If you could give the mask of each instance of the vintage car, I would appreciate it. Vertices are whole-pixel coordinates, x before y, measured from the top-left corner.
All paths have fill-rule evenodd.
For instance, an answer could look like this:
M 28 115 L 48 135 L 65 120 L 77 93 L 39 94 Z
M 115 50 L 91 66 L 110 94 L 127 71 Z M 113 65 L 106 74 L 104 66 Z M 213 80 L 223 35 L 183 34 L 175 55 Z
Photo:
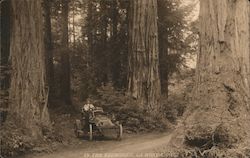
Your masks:
M 75 133 L 77 137 L 81 137 L 88 136 L 90 141 L 91 140 L 93 139 L 93 136 L 107 136 L 104 134 L 115 136 L 117 140 L 121 140 L 123 132 L 122 125 L 117 121 L 116 121 L 110 117 L 109 117 L 107 113 L 104 112 L 102 108 L 98 107 L 95 107 L 95 108 L 87 112 L 84 112 L 82 109 L 82 118 L 75 121 Z

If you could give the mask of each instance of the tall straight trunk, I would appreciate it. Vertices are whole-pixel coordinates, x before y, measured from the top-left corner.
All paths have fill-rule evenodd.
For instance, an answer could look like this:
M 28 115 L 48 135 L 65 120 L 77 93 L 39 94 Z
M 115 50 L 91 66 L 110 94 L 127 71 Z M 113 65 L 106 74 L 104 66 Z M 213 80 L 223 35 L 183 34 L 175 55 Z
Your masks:
M 129 15 L 130 5 L 131 1 L 130 0 L 126 0 L 128 1 L 124 1 L 127 3 L 125 7 L 126 12 L 125 17 L 124 28 L 123 26 L 124 34 L 124 43 L 127 47 L 127 49 L 122 53 L 121 58 L 121 71 L 122 69 L 121 78 L 121 86 L 119 87 L 126 89 L 128 88 L 128 80 L 127 82 L 128 76 L 128 51 L 129 35 L 129 29 L 128 31 L 129 25 Z
M 112 1 L 112 14 L 113 12 L 112 19 L 112 35 L 115 41 L 115 38 L 116 40 L 118 29 L 117 31 L 118 27 L 118 15 L 119 17 L 118 13 L 119 15 L 117 5 L 117 1 Z
M 102 69 L 104 72 L 101 78 L 100 77 L 100 81 L 104 83 L 108 83 L 110 78 L 110 63 L 109 59 L 110 54 L 107 48 L 107 41 L 108 35 L 107 37 L 108 20 L 106 12 L 107 12 L 107 2 L 105 1 L 100 1 L 100 5 L 102 14 L 101 19 L 101 24 L 100 28 L 101 34 L 101 42 L 102 51 L 96 52 L 94 53 L 101 53 L 100 55 L 104 57 L 105 59 L 105 61 L 104 62 L 101 58 L 101 65 L 104 67 Z M 99 58 L 95 60 L 99 60 L 100 58 Z
M 1 43 L 0 60 L 0 73 L 1 75 L 0 80 L 0 84 L 1 90 L 7 90 L 9 87 L 9 79 L 8 68 L 10 48 L 10 1 L 8 0 L 1 2 L 1 10 L 0 14 L 1 18 L 0 29 L 1 38 L 0 43 Z
M 120 78 L 120 74 L 122 70 L 121 69 L 121 56 L 122 56 L 121 52 L 117 46 L 118 43 L 117 42 L 118 24 L 118 17 L 119 15 L 117 5 L 117 1 L 112 1 L 112 35 L 111 40 L 112 38 L 112 43 L 114 46 L 112 50 L 112 57 L 115 59 L 109 63 L 111 63 L 111 69 L 110 67 L 112 74 L 112 81 L 115 87 L 117 88 L 119 87 L 119 83 L 121 79 Z
M 73 34 L 73 48 L 75 48 L 76 41 L 76 37 L 75 32 L 76 34 L 75 29 L 75 1 L 73 1 L 73 9 L 72 22 L 72 30 L 73 28 L 72 32 L 73 30 L 72 36 Z
M 61 39 L 63 50 L 62 48 L 61 57 L 61 97 L 66 104 L 71 104 L 71 98 L 70 73 L 70 60 L 68 44 L 69 37 L 68 36 L 68 20 L 69 4 L 69 0 L 62 0 L 62 39 Z
M 54 73 L 53 56 L 53 44 L 52 40 L 51 23 L 51 1 L 49 0 L 44 0 L 44 4 L 45 22 L 45 42 L 45 53 L 46 67 L 47 83 L 49 87 L 49 99 L 50 101 L 53 94 L 54 90 L 53 91 L 54 81 Z
M 164 36 L 163 38 L 159 38 L 160 42 L 159 41 L 160 54 L 159 52 L 160 61 L 159 68 L 160 72 L 161 88 L 161 92 L 164 96 L 168 97 L 168 93 L 169 79 L 168 60 L 168 52 L 167 43 L 165 39 L 164 40 Z M 163 35 L 165 35 L 164 33 Z
M 10 96 L 11 103 L 10 107 L 11 111 L 10 112 L 17 120 L 19 124 L 27 128 L 31 135 L 31 136 L 36 138 L 42 134 L 42 127 L 45 125 L 49 125 L 49 116 L 47 106 L 47 100 L 48 94 L 45 85 L 45 78 L 46 72 L 45 68 L 44 45 L 43 29 L 42 16 L 42 11 L 41 0 L 17 0 L 11 0 L 12 10 L 12 25 L 11 36 L 10 51 L 12 71 L 11 77 Z
M 250 61 L 249 46 L 249 15 L 248 0 L 239 0 L 235 1 L 225 0 L 206 0 L 201 1 L 200 16 L 200 49 L 198 56 L 195 87 L 193 99 L 195 103 L 193 103 L 195 112 L 187 118 L 187 138 L 189 142 L 201 142 L 200 146 L 209 146 L 215 144 L 223 144 L 227 146 L 231 146 L 235 143 L 243 143 L 250 135 L 250 121 L 249 88 Z
M 157 0 L 158 4 L 158 23 L 159 41 L 159 66 L 160 76 L 161 88 L 161 92 L 164 96 L 168 97 L 168 76 L 169 76 L 168 71 L 169 64 L 168 59 L 168 32 L 166 26 L 167 25 L 162 24 L 166 18 L 166 13 L 167 7 L 164 0 Z
M 169 94 L 169 84 L 170 86 L 169 82 L 170 84 L 169 80 L 170 78 L 169 77 L 170 71 L 169 73 L 169 68 L 170 67 L 166 66 L 166 74 L 165 79 L 165 83 L 164 87 L 165 85 L 165 90 L 162 92 L 164 92 L 166 97 L 168 98 Z M 166 48 L 166 55 L 164 56 L 167 61 L 168 55 L 168 48 Z
M 89 69 L 90 65 L 91 62 L 92 64 L 92 60 L 91 56 L 93 55 L 93 23 L 92 25 L 93 21 L 92 22 L 93 18 L 93 7 L 92 0 L 88 0 L 88 10 L 87 17 L 88 15 L 87 19 L 88 23 L 87 28 L 88 46 L 87 57 L 87 69 Z
M 158 65 L 159 67 L 159 60 L 158 39 L 157 16 L 157 1 L 153 0 L 135 0 L 130 2 L 130 12 L 129 35 L 129 58 L 128 87 L 128 91 L 138 102 L 140 106 L 142 106 L 149 111 L 153 111 L 157 112 L 159 108 L 158 103 L 160 97 L 161 91 L 160 83 Z

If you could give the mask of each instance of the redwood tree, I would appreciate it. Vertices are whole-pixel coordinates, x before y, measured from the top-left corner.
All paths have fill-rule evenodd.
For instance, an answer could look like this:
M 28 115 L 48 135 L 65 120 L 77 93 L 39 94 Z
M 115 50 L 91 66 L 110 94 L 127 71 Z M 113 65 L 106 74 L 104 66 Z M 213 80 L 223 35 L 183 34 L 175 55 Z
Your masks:
M 158 106 L 158 101 L 160 97 L 161 88 L 160 85 L 158 65 L 159 65 L 158 35 L 157 20 L 157 0 L 134 0 L 130 2 L 130 7 L 129 36 L 129 58 L 128 87 L 128 91 L 138 102 L 140 106 L 142 106 L 149 111 L 157 111 L 159 107 Z
M 69 51 L 68 44 L 69 46 L 68 39 L 69 41 L 68 30 L 68 24 L 69 6 L 69 0 L 62 0 L 62 23 L 61 27 L 62 31 L 62 37 L 61 41 L 62 47 L 63 48 L 61 53 L 61 97 L 63 101 L 67 104 L 71 104 L 71 98 L 70 73 L 70 60 Z
M 45 16 L 44 14 L 45 32 L 44 30 L 45 36 L 45 51 L 46 69 L 47 83 L 49 87 L 49 98 L 51 98 L 54 90 L 53 91 L 54 83 L 54 74 L 53 57 L 53 43 L 52 39 L 51 22 L 51 1 L 49 0 L 44 0 L 44 10 Z
M 10 1 L 8 0 L 1 2 L 0 9 L 0 18 L 1 16 L 0 23 L 0 30 L 1 28 L 0 35 L 0 44 L 1 42 L 0 49 L 0 75 L 1 73 L 0 80 L 0 86 L 1 90 L 5 90 L 6 91 L 9 87 L 9 75 L 7 72 L 9 65 L 8 67 L 9 62 L 8 61 L 9 57 L 10 41 Z M 0 95 L 2 95 L 1 93 Z
M 229 147 L 236 143 L 242 143 L 249 138 L 250 132 L 250 125 L 249 84 L 250 63 L 249 44 L 249 15 L 248 0 L 239 0 L 235 1 L 225 0 L 206 0 L 200 1 L 201 5 L 200 12 L 200 50 L 198 54 L 198 58 L 196 76 L 196 81 L 193 100 L 194 110 L 195 112 L 187 118 L 187 130 L 186 137 L 189 143 L 209 148 L 214 145 L 225 145 Z
M 0 7 L 0 32 L 0 99 L 0 108 L 7 108 L 8 104 L 8 92 L 10 81 L 9 68 L 9 64 L 10 44 L 10 1 L 8 0 L 1 2 Z
M 47 106 L 47 100 L 48 94 L 45 85 L 45 66 L 44 47 L 42 15 L 42 11 L 41 0 L 11 0 L 12 12 L 12 26 L 10 47 L 11 63 L 12 72 L 11 76 L 10 97 L 10 103 L 11 101 L 10 109 L 11 109 L 10 113 L 18 120 L 19 124 L 27 128 L 30 133 L 32 137 L 36 137 L 42 134 L 41 127 L 49 124 L 49 118 Z

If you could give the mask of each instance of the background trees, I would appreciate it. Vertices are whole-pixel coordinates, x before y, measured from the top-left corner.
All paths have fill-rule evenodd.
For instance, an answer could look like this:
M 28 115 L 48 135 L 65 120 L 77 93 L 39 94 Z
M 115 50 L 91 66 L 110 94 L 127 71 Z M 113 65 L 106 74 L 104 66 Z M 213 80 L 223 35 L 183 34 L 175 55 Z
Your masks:
M 62 10 L 61 17 L 62 22 L 61 29 L 62 33 L 61 40 L 61 45 L 63 49 L 62 48 L 61 55 L 61 70 L 60 74 L 61 78 L 61 82 L 60 86 L 61 90 L 60 93 L 61 99 L 63 99 L 66 104 L 71 104 L 71 94 L 70 77 L 71 79 L 70 72 L 70 65 L 69 46 L 69 38 L 68 25 L 69 7 L 69 0 L 62 0 Z
M 62 50 L 60 50 L 63 36 L 62 27 L 61 18 L 63 13 L 61 0 L 55 0 L 51 2 L 51 26 L 53 51 L 50 51 L 49 55 L 53 56 L 54 67 L 55 71 L 51 80 L 54 78 L 54 93 L 51 85 L 50 92 L 55 94 L 54 98 L 66 98 L 61 95 L 69 95 L 69 80 L 75 94 L 75 91 L 80 98 L 85 99 L 90 95 L 96 93 L 97 88 L 108 83 L 118 90 L 125 90 L 128 86 L 127 75 L 128 77 L 128 18 L 129 0 L 121 1 L 102 1 L 98 0 L 90 1 L 68 1 L 68 7 L 68 48 L 70 51 L 69 55 L 71 63 L 67 64 L 62 61 Z M 161 88 L 162 93 L 168 96 L 169 77 L 175 72 L 185 65 L 185 55 L 193 52 L 190 42 L 197 39 L 192 38 L 195 33 L 190 30 L 190 23 L 187 22 L 187 17 L 191 12 L 194 6 L 183 6 L 181 1 L 165 0 L 158 0 L 159 4 L 157 8 L 159 16 L 158 22 L 159 40 L 159 52 L 160 58 L 159 65 Z M 53 75 L 51 65 L 47 72 L 51 72 L 48 78 Z M 71 73 L 65 73 L 69 66 L 72 66 Z M 63 74 L 60 75 L 60 70 L 63 65 Z M 68 78 L 66 83 L 60 83 Z M 64 89 L 67 84 L 68 90 Z M 61 81 L 62 76 L 66 77 Z M 47 61 L 51 63 L 52 59 Z
M 188 16 L 192 13 L 195 5 L 189 5 L 187 6 L 183 5 L 181 1 L 177 0 L 173 1 L 174 0 L 158 0 L 158 21 L 159 43 L 159 66 L 161 86 L 161 91 L 163 95 L 168 96 L 169 79 L 174 72 L 178 72 L 179 68 L 185 65 L 185 57 L 187 54 L 195 52 L 196 50 L 191 44 L 191 42 L 197 41 L 196 36 L 196 32 L 192 31 L 190 25 L 188 20 L 186 20 Z M 194 48 L 194 50 L 191 49 Z
M 127 72 L 128 58 L 128 9 L 130 1 L 107 1 L 104 3 L 100 1 L 88 1 L 88 5 L 87 16 L 85 20 L 86 26 L 83 33 L 84 37 L 88 36 L 87 45 L 89 48 L 88 55 L 92 61 L 92 67 L 93 77 L 92 81 L 94 80 L 93 84 L 97 86 L 97 87 L 108 82 L 113 84 L 116 89 L 126 89 L 128 82 L 127 83 L 128 70 Z M 192 52 L 196 50 L 191 50 L 189 36 L 194 34 L 190 29 L 189 25 L 187 22 L 186 17 L 191 13 L 193 6 L 182 6 L 180 1 L 166 0 L 159 0 L 158 11 L 159 16 L 158 23 L 158 29 L 160 34 L 159 39 L 160 65 L 159 69 L 161 78 L 162 92 L 167 94 L 168 80 L 168 76 L 179 70 L 185 63 L 185 54 Z M 103 47 L 103 41 L 107 44 Z M 109 19 L 104 23 L 105 19 Z M 107 61 L 110 64 L 106 64 Z M 102 38 L 107 38 L 106 40 Z
M 50 113 L 62 110 L 64 114 L 75 110 L 75 105 L 82 105 L 84 100 L 89 97 L 98 101 L 111 112 L 116 112 L 124 123 L 135 125 L 138 131 L 142 122 L 145 126 L 140 129 L 152 129 L 163 124 L 156 124 L 159 120 L 147 113 L 144 119 L 145 109 L 158 111 L 160 96 L 165 100 L 168 93 L 169 77 L 180 69 L 185 63 L 185 55 L 191 51 L 189 34 L 196 36 L 189 29 L 190 24 L 185 20 L 191 9 L 182 6 L 179 0 L 135 0 L 56 0 L 24 0 L 20 1 L 14 0 L 6 0 L 1 3 L 1 73 L 9 71 L 2 70 L 11 65 L 11 84 L 9 89 L 9 77 L 1 77 L 1 96 L 3 89 L 7 97 L 10 91 L 9 101 L 6 99 L 6 107 L 10 110 L 10 114 L 15 115 L 17 120 L 31 133 L 32 137 L 37 137 L 44 133 L 42 126 L 50 124 L 47 105 L 49 99 L 49 107 Z M 10 8 L 13 8 L 13 16 L 10 17 Z M 137 107 L 136 99 L 141 106 Z M 162 97 L 161 92 L 167 94 Z M 11 51 L 11 58 L 8 57 Z M 130 114 L 128 118 L 127 110 Z M 148 121 L 151 125 L 147 126 Z M 12 30 L 10 36 L 10 27 Z M 11 44 L 11 50 L 8 49 Z M 139 108 L 144 106 L 143 110 Z
M 48 86 L 50 100 L 54 100 L 58 99 L 70 105 L 72 96 L 76 96 L 85 99 L 90 95 L 96 95 L 98 88 L 109 84 L 117 90 L 124 92 L 129 87 L 134 87 L 128 84 L 127 76 L 131 76 L 133 72 L 128 73 L 128 54 L 129 28 L 128 24 L 129 20 L 129 4 L 132 2 L 128 0 L 122 1 L 118 0 L 110 1 L 102 1 L 98 0 L 90 1 L 86 1 L 52 0 L 54 1 L 43 0 L 44 14 L 44 32 L 45 52 L 44 56 L 46 64 L 46 86 Z M 182 8 L 180 1 L 166 0 L 158 0 L 159 6 L 154 10 L 158 10 L 159 17 L 158 22 L 158 29 L 160 34 L 159 41 L 159 54 L 161 58 L 159 66 L 154 68 L 154 72 L 160 71 L 160 79 L 163 89 L 162 93 L 167 93 L 168 81 L 169 74 L 177 70 L 178 66 L 184 63 L 182 52 L 187 52 L 187 48 L 189 48 L 189 44 L 186 40 L 184 32 L 188 30 L 187 23 L 184 18 L 189 14 L 190 10 L 186 8 Z M 8 39 L 9 33 L 8 29 L 10 26 L 8 15 L 8 1 L 4 1 L 2 6 L 1 13 L 2 29 L 7 30 L 2 32 L 1 37 L 7 40 L 2 40 L 1 50 L 1 64 L 6 66 L 8 57 Z M 1 84 L 6 86 L 7 81 L 5 78 Z
M 115 112 L 122 123 L 138 130 L 160 128 L 165 125 L 158 122 L 166 119 L 171 120 L 171 113 L 181 116 L 186 108 L 175 104 L 169 104 L 168 91 L 171 75 L 186 66 L 185 60 L 187 56 L 197 50 L 197 43 L 198 33 L 200 37 L 200 46 L 194 93 L 192 99 L 194 106 L 189 106 L 191 113 L 187 120 L 186 140 L 187 144 L 207 149 L 217 145 L 230 147 L 248 137 L 249 119 L 249 46 L 249 5 L 247 0 L 235 1 L 222 0 L 218 1 L 214 0 L 201 1 L 200 32 L 195 27 L 197 21 L 191 22 L 186 19 L 190 14 L 193 6 L 184 6 L 181 0 L 171 0 L 82 0 L 43 0 L 44 20 L 42 16 L 41 0 L 6 0 L 1 2 L 1 75 L 1 96 L 10 93 L 7 107 L 10 112 L 10 122 L 17 119 L 34 139 L 45 133 L 42 127 L 50 124 L 47 105 L 48 95 L 51 104 L 50 109 L 53 116 L 53 111 L 60 111 L 64 114 L 74 110 L 76 105 L 81 106 L 86 98 L 91 98 L 110 113 Z M 165 105 L 163 119 L 158 112 L 161 105 Z M 11 81 L 9 89 L 8 68 L 11 64 Z M 150 116 L 152 110 L 158 117 Z M 10 7 L 14 14 L 10 17 Z M 186 98 L 181 95 L 181 101 Z M 76 111 L 73 116 L 77 115 Z

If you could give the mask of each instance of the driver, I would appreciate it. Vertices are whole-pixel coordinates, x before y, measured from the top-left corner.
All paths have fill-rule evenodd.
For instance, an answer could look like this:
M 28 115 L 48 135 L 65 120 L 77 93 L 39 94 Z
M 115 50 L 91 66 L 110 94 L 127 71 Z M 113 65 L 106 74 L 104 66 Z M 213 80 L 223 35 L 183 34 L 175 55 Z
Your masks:
M 84 124 L 85 128 L 88 128 L 89 124 L 89 120 L 91 116 L 91 114 L 90 114 L 93 109 L 95 108 L 93 104 L 91 104 L 89 99 L 87 99 L 87 103 L 83 105 L 85 106 L 82 107 L 82 111 L 83 117 L 85 121 L 84 120 L 85 123 Z
M 91 104 L 89 99 L 87 99 L 87 103 L 83 106 L 83 110 L 86 112 L 87 112 L 91 111 L 95 108 L 93 104 Z

